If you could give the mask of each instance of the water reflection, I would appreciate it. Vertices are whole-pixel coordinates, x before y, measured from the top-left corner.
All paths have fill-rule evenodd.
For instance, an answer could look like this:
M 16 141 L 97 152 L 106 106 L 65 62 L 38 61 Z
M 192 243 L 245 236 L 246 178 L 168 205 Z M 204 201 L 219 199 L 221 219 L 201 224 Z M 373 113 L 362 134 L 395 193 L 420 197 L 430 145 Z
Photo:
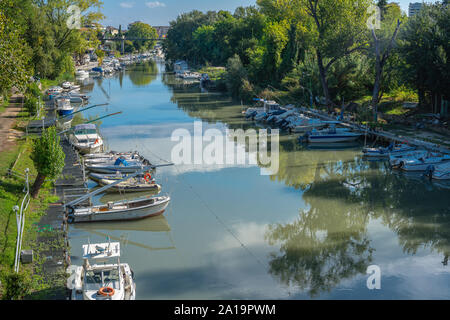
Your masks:
M 133 85 L 140 87 L 148 86 L 149 84 L 157 78 L 158 70 L 157 64 L 154 61 L 150 60 L 149 61 L 138 63 L 129 67 L 126 72 L 130 79 Z M 123 77 L 121 83 L 121 88 L 122 86 Z M 120 81 L 120 76 L 119 79 Z
M 408 175 L 393 173 L 386 162 L 365 162 L 360 155 L 361 144 L 322 146 L 301 146 L 293 136 L 282 136 L 280 140 L 280 168 L 277 174 L 270 176 L 270 180 L 280 182 L 298 191 L 306 206 L 295 220 L 289 223 L 275 223 L 268 226 L 265 238 L 268 244 L 280 248 L 270 253 L 269 271 L 280 283 L 307 291 L 313 297 L 332 290 L 343 281 L 366 273 L 367 266 L 373 263 L 373 253 L 375 249 L 368 231 L 370 221 L 379 221 L 396 234 L 400 246 L 405 254 L 416 255 L 419 249 L 426 249 L 442 256 L 442 264 L 447 267 L 450 248 L 450 184 L 429 182 L 419 174 Z M 243 120 L 240 106 L 227 97 L 221 97 L 199 94 L 199 89 L 171 84 L 169 78 L 165 82 L 172 88 L 172 100 L 189 115 L 207 122 L 224 122 L 230 129 L 256 127 L 253 123 Z

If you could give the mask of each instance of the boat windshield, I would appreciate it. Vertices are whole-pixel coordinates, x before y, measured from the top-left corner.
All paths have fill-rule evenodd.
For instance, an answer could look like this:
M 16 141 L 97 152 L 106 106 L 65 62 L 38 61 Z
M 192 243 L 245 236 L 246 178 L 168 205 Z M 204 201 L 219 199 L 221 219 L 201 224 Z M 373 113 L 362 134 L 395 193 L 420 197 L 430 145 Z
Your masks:
M 75 135 L 84 135 L 95 134 L 98 132 L 94 129 L 81 129 L 83 130 L 79 130 L 75 131 Z
M 85 273 L 85 290 L 98 290 L 103 287 L 110 287 L 114 289 L 120 289 L 120 284 L 119 269 L 111 269 L 109 270 L 90 270 Z

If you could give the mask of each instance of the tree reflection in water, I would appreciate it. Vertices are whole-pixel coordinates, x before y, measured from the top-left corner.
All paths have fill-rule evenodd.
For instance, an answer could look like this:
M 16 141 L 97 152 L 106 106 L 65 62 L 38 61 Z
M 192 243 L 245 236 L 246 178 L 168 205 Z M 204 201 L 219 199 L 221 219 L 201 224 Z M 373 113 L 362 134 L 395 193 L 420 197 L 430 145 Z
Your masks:
M 157 64 L 152 60 L 147 61 L 139 63 L 132 66 L 127 69 L 127 73 L 132 83 L 136 86 L 146 86 L 148 85 L 157 78 L 158 68 Z
M 385 162 L 367 162 L 360 157 L 361 149 L 335 150 L 309 150 L 299 145 L 294 136 L 281 136 L 280 141 L 280 167 L 278 173 L 269 178 L 273 181 L 278 181 L 301 192 L 307 209 L 301 210 L 297 219 L 291 223 L 270 225 L 265 235 L 266 241 L 271 245 L 279 245 L 279 251 L 270 254 L 270 273 L 286 285 L 297 286 L 302 290 L 307 290 L 311 296 L 317 296 L 324 291 L 330 291 L 345 279 L 350 279 L 359 274 L 365 274 L 367 266 L 373 263 L 373 253 L 375 249 L 368 234 L 368 222 L 375 219 L 394 231 L 405 254 L 415 255 L 421 247 L 443 255 L 443 264 L 447 266 L 450 249 L 450 202 L 449 189 L 431 183 L 418 176 L 412 177 L 393 173 Z M 172 83 L 173 77 L 165 75 L 164 81 L 171 89 L 173 93 L 172 100 L 190 116 L 214 123 L 219 121 L 225 123 L 230 129 L 255 127 L 254 123 L 244 120 L 239 104 L 224 96 L 201 94 L 199 88 Z

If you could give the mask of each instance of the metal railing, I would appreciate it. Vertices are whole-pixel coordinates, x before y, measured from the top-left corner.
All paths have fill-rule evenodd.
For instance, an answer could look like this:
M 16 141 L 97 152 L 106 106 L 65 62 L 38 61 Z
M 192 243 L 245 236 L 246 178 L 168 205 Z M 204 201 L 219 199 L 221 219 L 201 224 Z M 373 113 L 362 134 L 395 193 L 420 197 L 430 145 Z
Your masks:
M 16 215 L 17 229 L 16 253 L 15 256 L 14 270 L 17 274 L 19 272 L 20 260 L 20 255 L 22 247 L 23 234 L 24 230 L 25 222 L 25 213 L 31 200 L 30 194 L 29 179 L 29 170 L 28 167 L 25 171 L 25 183 L 24 192 L 26 193 L 22 201 L 21 206 L 14 206 L 13 209 Z

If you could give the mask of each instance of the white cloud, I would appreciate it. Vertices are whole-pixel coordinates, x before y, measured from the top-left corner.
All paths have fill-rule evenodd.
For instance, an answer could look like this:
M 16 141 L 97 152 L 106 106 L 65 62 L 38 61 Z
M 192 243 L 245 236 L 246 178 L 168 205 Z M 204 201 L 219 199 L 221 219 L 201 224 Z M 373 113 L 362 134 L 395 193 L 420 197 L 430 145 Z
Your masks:
M 146 6 L 150 8 L 165 7 L 166 5 L 167 4 L 157 1 L 153 1 L 155 2 L 148 2 L 147 1 Z
M 133 8 L 134 6 L 134 2 L 123 2 L 119 4 L 121 5 L 120 6 L 124 8 Z

